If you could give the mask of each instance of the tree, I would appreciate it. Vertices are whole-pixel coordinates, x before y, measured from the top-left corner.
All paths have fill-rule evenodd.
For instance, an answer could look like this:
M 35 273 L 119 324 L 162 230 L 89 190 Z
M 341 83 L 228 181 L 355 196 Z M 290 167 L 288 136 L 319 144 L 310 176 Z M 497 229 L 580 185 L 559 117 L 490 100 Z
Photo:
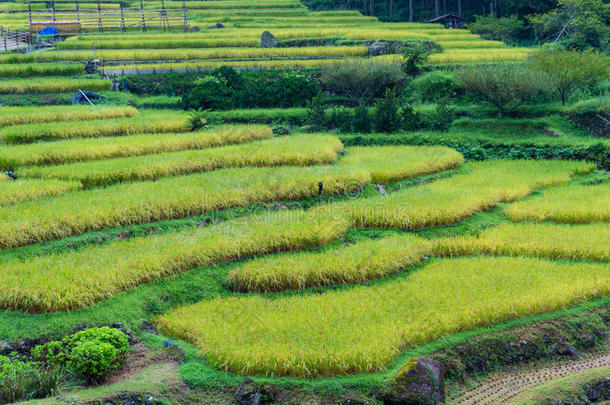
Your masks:
M 400 107 L 398 98 L 394 89 L 388 89 L 385 93 L 383 98 L 379 99 L 376 104 L 375 115 L 375 127 L 378 132 L 387 132 L 389 133 L 394 132 L 400 129 L 401 118 L 399 112 Z
M 320 78 L 320 82 L 324 88 L 338 95 L 350 98 L 354 104 L 367 103 L 372 99 L 381 97 L 388 88 L 394 88 L 400 85 L 405 78 L 399 63 L 388 61 L 368 59 L 369 60 L 357 60 L 340 62 L 324 67 Z
M 526 102 L 532 102 L 549 98 L 550 88 L 541 80 L 539 75 L 521 65 L 493 64 L 486 65 L 463 67 L 457 74 L 459 84 L 469 93 L 478 99 L 492 104 L 498 109 L 498 118 L 503 118 L 505 113 L 513 111 Z
M 553 41 L 557 39 L 568 48 L 574 48 L 582 50 L 592 47 L 603 50 L 610 46 L 610 5 L 601 0 L 559 0 L 559 7 L 545 14 L 529 17 L 530 22 L 538 38 L 542 40 Z
M 472 32 L 480 35 L 485 39 L 516 43 L 522 35 L 525 29 L 524 23 L 515 15 L 508 17 L 497 18 L 490 15 L 491 16 L 476 16 L 476 21 L 467 26 Z
M 558 46 L 541 48 L 532 55 L 529 64 L 530 68 L 536 72 L 542 72 L 549 83 L 559 94 L 563 105 L 565 105 L 567 100 L 575 91 L 589 87 L 591 87 L 609 77 L 610 70 L 607 58 L 603 55 L 592 50 L 582 52 L 565 50 L 565 48 Z
M 426 44 L 420 41 L 413 41 L 403 50 L 404 61 L 402 67 L 405 73 L 410 76 L 417 76 L 421 74 L 424 66 L 427 63 L 431 50 Z

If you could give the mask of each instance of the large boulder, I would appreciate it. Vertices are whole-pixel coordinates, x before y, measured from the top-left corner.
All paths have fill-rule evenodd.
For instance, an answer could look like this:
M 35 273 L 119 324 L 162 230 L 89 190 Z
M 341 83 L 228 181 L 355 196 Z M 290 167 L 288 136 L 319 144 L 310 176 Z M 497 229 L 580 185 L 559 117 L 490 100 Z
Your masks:
M 390 44 L 384 41 L 377 41 L 369 45 L 368 51 L 368 55 L 371 56 L 376 56 L 383 55 L 391 53 L 391 48 Z
M 260 46 L 263 48 L 273 48 L 278 47 L 279 43 L 279 42 L 275 36 L 268 31 L 264 31 L 261 36 Z
M 424 405 L 445 404 L 443 373 L 443 367 L 441 363 L 435 360 L 427 358 L 417 358 L 409 361 L 403 366 L 387 389 L 382 393 L 381 398 L 386 405 Z

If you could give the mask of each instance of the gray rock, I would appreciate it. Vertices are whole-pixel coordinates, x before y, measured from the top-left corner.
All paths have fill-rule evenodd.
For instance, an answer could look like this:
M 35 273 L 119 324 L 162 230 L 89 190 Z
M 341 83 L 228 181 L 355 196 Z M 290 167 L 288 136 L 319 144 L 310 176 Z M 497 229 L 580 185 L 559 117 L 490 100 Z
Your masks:
M 7 355 L 14 351 L 15 351 L 15 349 L 12 345 L 7 342 L 3 341 L 0 341 L 0 355 Z
M 260 46 L 263 48 L 273 48 L 278 47 L 279 43 L 279 42 L 275 36 L 268 31 L 264 31 L 261 36 Z
M 196 26 L 194 26 L 190 28 L 190 32 L 199 32 L 201 31 L 200 27 Z
M 390 53 L 391 53 L 391 49 L 390 45 L 386 42 L 382 41 L 376 41 L 369 46 L 368 51 L 368 55 L 371 56 L 375 56 L 384 55 Z
M 144 320 L 141 325 L 141 330 L 144 332 L 158 335 L 158 331 L 154 325 L 151 322 Z
M 235 398 L 236 402 L 240 405 L 259 405 L 261 402 L 261 387 L 257 384 L 250 378 L 246 378 L 240 385 L 237 389 L 235 393 Z
M 98 71 L 101 66 L 101 61 L 96 59 L 94 60 L 90 60 L 85 62 L 85 66 L 84 69 L 85 73 L 89 74 L 93 74 L 98 73 Z
M 553 346 L 552 351 L 553 354 L 557 354 L 565 356 L 569 356 L 579 358 L 581 357 L 580 352 L 574 347 L 570 345 L 564 344 L 558 344 Z
M 381 398 L 385 405 L 424 405 L 441 404 L 445 403 L 444 392 L 443 367 L 441 363 L 435 360 L 427 358 L 420 358 L 416 359 L 412 359 L 403 366 L 387 389 L 381 394 Z
M 375 184 L 375 187 L 379 194 L 384 195 L 382 196 L 387 196 L 387 192 L 384 186 L 380 184 Z

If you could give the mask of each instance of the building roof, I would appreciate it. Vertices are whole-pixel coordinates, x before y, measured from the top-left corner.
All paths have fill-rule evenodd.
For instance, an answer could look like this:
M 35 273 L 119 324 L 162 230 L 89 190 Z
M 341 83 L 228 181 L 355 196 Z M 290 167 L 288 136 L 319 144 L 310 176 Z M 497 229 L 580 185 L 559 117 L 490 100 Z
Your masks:
M 464 21 L 466 21 L 466 19 L 460 16 L 453 14 L 447 14 L 435 18 L 428 21 L 428 23 L 435 23 L 444 21 L 450 19 L 458 19 Z

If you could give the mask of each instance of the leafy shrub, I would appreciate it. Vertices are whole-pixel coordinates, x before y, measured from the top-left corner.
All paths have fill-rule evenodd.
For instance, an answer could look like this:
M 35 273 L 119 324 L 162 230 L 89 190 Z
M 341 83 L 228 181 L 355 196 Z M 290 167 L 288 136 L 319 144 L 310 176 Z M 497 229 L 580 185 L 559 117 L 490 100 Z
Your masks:
M 351 132 L 352 128 L 353 115 L 350 110 L 343 107 L 336 107 L 331 110 L 330 115 L 328 119 L 328 126 L 332 128 L 336 128 L 343 132 Z
M 377 101 L 375 111 L 375 127 L 378 132 L 394 132 L 400 129 L 401 118 L 399 112 L 399 101 L 397 96 L 395 90 L 390 90 L 388 89 L 382 98 Z
M 434 111 L 429 117 L 429 124 L 430 128 L 435 130 L 442 131 L 448 131 L 456 117 L 455 109 L 451 106 L 448 99 L 445 98 L 440 100 L 436 106 Z
M 523 21 L 519 19 L 517 15 L 512 15 L 508 17 L 497 18 L 493 16 L 483 16 L 477 15 L 475 21 L 467 26 L 473 33 L 481 35 L 484 39 L 501 41 L 515 44 L 523 37 L 525 30 L 525 26 Z
M 35 347 L 32 351 L 32 358 L 36 361 L 43 363 L 48 366 L 54 367 L 59 366 L 65 363 L 66 359 L 66 354 L 62 343 L 58 341 L 52 341 Z
M 210 109 L 204 110 L 190 110 L 188 118 L 188 125 L 192 131 L 200 130 L 206 127 L 220 123 L 221 119 L 217 114 L 212 112 Z
M 589 131 L 597 136 L 610 138 L 610 99 L 596 99 L 594 100 L 588 100 L 579 103 L 572 109 L 567 114 L 571 122 L 576 125 Z
M 328 90 L 340 96 L 348 97 L 354 104 L 363 102 L 368 104 L 373 99 L 381 97 L 387 89 L 397 87 L 403 82 L 404 76 L 398 63 L 389 61 L 369 59 L 362 59 L 358 60 L 349 60 L 329 65 L 322 68 L 322 73 L 320 81 L 324 89 Z
M 283 136 L 290 135 L 291 132 L 290 128 L 284 125 L 277 125 L 272 128 L 273 135 L 276 136 Z
M 4 356 L 0 356 L 0 403 L 8 403 L 20 400 L 26 400 L 45 397 L 56 394 L 64 378 L 64 374 L 62 368 L 49 367 L 45 367 L 38 363 L 32 362 L 23 362 L 19 360 L 13 360 Z
M 457 75 L 460 86 L 478 100 L 487 102 L 497 107 L 499 119 L 503 117 L 505 113 L 513 111 L 526 102 L 535 102 L 547 100 L 550 96 L 550 88 L 540 75 L 520 65 L 491 64 L 465 67 L 459 70 Z
M 404 61 L 402 65 L 403 71 L 410 76 L 417 76 L 421 74 L 428 59 L 432 51 L 430 47 L 422 41 L 413 41 L 407 46 L 403 52 Z
M 372 125 L 370 116 L 368 108 L 365 104 L 360 104 L 355 110 L 352 125 L 353 131 L 361 133 L 370 133 Z
M 401 118 L 401 125 L 405 130 L 410 131 L 414 131 L 421 128 L 422 120 L 420 114 L 415 111 L 413 107 L 409 104 L 404 104 L 400 110 Z
M 184 109 L 216 109 L 223 110 L 233 108 L 234 104 L 231 97 L 232 93 L 226 83 L 217 77 L 207 76 L 197 81 L 191 89 L 182 99 Z
M 419 99 L 423 101 L 430 101 L 435 102 L 444 97 L 451 97 L 456 92 L 457 84 L 455 74 L 451 72 L 445 72 L 436 70 L 425 74 L 417 78 L 411 83 L 410 87 L 417 97 Z
M 312 130 L 317 131 L 321 130 L 325 128 L 327 124 L 326 112 L 326 108 L 323 97 L 320 94 L 312 99 L 308 105 L 307 110 L 307 120 Z

